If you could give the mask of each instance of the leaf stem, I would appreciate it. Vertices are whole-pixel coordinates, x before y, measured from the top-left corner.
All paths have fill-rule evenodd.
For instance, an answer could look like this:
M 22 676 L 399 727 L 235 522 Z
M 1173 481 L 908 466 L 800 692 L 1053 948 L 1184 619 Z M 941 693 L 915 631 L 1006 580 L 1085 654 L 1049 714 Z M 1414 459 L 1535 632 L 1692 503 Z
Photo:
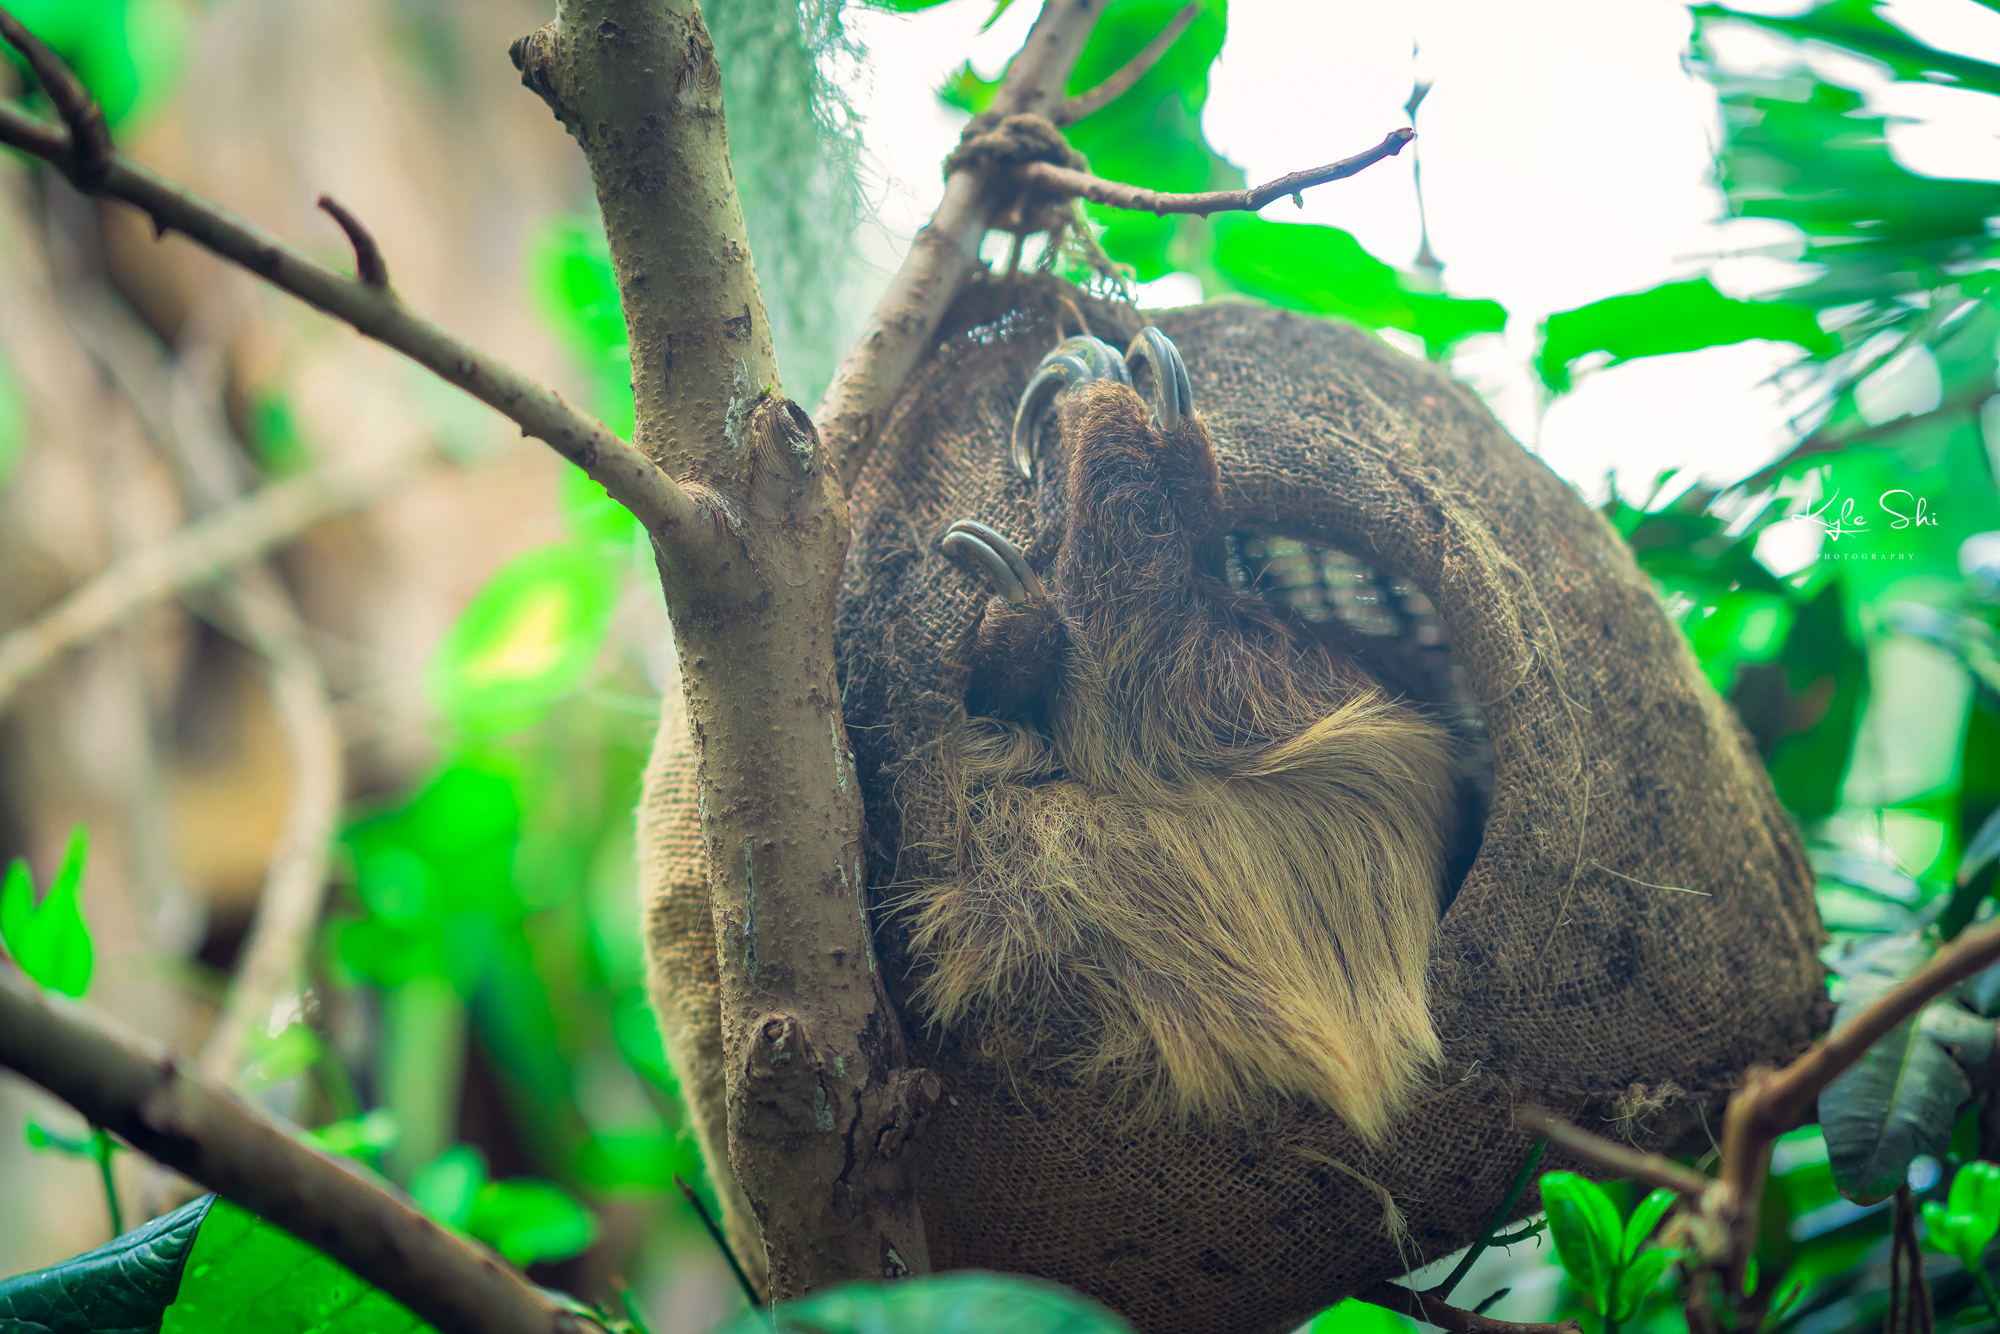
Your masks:
M 88 1150 L 97 1165 L 106 1200 L 111 1229 L 111 1237 L 114 1241 L 124 1233 L 121 1209 L 112 1168 L 112 1159 L 118 1147 L 103 1128 L 93 1123 L 91 1136 L 88 1141 Z
M 1997 1291 L 1982 1262 L 1967 1265 L 1991 1313 L 1996 1321 L 2000 1321 L 2000 1291 Z
M 1446 1278 L 1434 1291 L 1440 1300 L 1446 1299 L 1484 1251 L 1492 1246 L 1529 1183 L 1546 1150 L 1547 1138 L 1538 1136 L 1531 1147 L 1506 1196 L 1481 1236 Z

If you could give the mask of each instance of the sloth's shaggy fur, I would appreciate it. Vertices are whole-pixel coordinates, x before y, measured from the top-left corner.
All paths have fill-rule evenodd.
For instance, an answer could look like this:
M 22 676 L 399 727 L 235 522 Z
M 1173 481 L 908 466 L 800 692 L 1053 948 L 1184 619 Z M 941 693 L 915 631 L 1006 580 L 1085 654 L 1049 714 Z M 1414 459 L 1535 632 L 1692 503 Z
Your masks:
M 1069 517 L 1050 592 L 1018 610 L 993 599 L 973 644 L 972 718 L 933 776 L 963 806 L 955 876 L 914 887 L 899 900 L 920 980 L 915 999 L 927 1019 L 1035 1067 L 1114 1087 L 1137 1121 L 1249 1116 L 1279 1097 L 1325 1104 L 1370 1138 L 1381 1135 L 1439 1052 L 1423 981 L 1457 815 L 1453 744 L 1447 729 L 1421 708 L 1392 697 L 1350 657 L 1222 578 L 1221 486 L 1211 442 L 1198 419 L 1167 437 L 1131 389 L 1101 382 L 1070 392 L 1061 417 Z

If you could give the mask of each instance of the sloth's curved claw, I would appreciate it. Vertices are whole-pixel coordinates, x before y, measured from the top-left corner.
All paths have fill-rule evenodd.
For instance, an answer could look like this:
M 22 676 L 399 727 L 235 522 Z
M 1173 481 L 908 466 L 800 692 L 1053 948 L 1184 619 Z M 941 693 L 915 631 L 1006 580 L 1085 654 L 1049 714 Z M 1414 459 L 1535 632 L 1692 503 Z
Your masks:
M 978 565 L 991 581 L 1001 600 L 1016 610 L 1046 598 L 1046 588 L 1018 547 L 991 527 L 973 519 L 962 519 L 951 525 L 941 543 L 944 554 L 955 559 L 970 559 Z
M 1142 366 L 1150 369 L 1154 384 L 1153 403 L 1160 428 L 1167 433 L 1177 431 L 1182 421 L 1194 415 L 1191 385 L 1184 363 L 1174 344 L 1158 327 L 1146 326 L 1133 341 L 1126 355 L 1129 371 L 1135 376 Z
M 1125 362 L 1111 345 L 1085 334 L 1063 340 L 1042 360 L 1018 403 L 1011 439 L 1011 458 L 1014 468 L 1024 479 L 1031 480 L 1039 449 L 1041 421 L 1050 405 L 1065 389 L 1106 377 L 1128 385 L 1132 382 Z

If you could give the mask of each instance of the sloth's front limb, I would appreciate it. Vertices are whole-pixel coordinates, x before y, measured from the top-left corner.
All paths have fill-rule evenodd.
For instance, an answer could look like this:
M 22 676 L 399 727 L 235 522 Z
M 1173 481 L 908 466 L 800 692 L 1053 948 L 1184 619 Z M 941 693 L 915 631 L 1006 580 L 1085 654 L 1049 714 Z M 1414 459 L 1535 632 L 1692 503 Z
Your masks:
M 969 661 L 968 710 L 976 714 L 1010 718 L 1033 708 L 1053 684 L 1063 643 L 1062 619 L 1045 586 L 1020 549 L 990 526 L 970 518 L 953 523 L 942 542 L 944 552 L 980 571 L 994 589 L 976 632 Z

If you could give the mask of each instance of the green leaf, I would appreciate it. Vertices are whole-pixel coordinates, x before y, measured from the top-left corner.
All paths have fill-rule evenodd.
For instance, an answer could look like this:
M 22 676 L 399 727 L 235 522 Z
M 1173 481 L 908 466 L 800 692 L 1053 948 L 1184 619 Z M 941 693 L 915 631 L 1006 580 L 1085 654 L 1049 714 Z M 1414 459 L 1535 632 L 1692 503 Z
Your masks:
M 188 1255 L 179 1292 L 165 1313 L 159 1334 L 430 1334 L 430 1328 L 400 1303 L 311 1246 L 228 1201 L 216 1197 Z
M 1627 1222 L 1623 1233 L 1622 1260 L 1630 1264 L 1679 1198 L 1675 1192 L 1662 1188 L 1651 1192 L 1640 1202 Z
M 1001 84 L 1001 79 L 986 80 L 980 77 L 968 61 L 946 75 L 937 90 L 938 99 L 945 105 L 976 116 L 989 108 Z
M 1215 237 L 1213 264 L 1239 291 L 1288 308 L 1341 317 L 1370 328 L 1395 328 L 1418 336 L 1434 356 L 1471 333 L 1500 331 L 1506 324 L 1506 310 L 1493 301 L 1454 298 L 1423 291 L 1419 280 L 1404 275 L 1367 253 L 1350 234 L 1335 228 L 1309 224 L 1275 223 L 1247 213 L 1223 214 L 1212 220 Z
M 1352 1297 L 1319 1314 L 1303 1334 L 1412 1334 L 1418 1327 L 1413 1320 L 1388 1309 Z
M 1130 1334 L 1131 1326 L 1108 1310 L 1075 1292 L 1043 1280 L 991 1273 L 961 1272 L 887 1283 L 852 1283 L 776 1308 L 774 1315 L 777 1334 L 970 1334 Z M 724 1334 L 771 1334 L 774 1316 L 751 1311 L 725 1329 Z
M 1618 1266 L 1622 1235 L 1617 1209 L 1601 1186 L 1573 1172 L 1551 1172 L 1540 1178 L 1541 1194 L 1557 1256 L 1572 1282 L 1590 1299 L 1598 1313 L 1610 1311 L 1611 1289 Z
M 1963 1165 L 1954 1177 L 1948 1196 L 1947 1210 L 1951 1215 L 1965 1220 L 1960 1226 L 1974 1256 L 1978 1256 L 2000 1231 L 2000 1165 L 1985 1160 L 1977 1160 Z
M 486 1168 L 483 1156 L 474 1146 L 459 1144 L 414 1171 L 409 1184 L 410 1194 L 421 1209 L 439 1222 L 461 1229 L 467 1228 L 480 1194 L 487 1183 Z
M 451 722 L 464 731 L 484 735 L 517 730 L 533 723 L 552 703 L 579 688 L 603 641 L 618 591 L 618 572 L 592 551 L 573 543 L 557 543 L 530 550 L 503 565 L 471 602 L 444 639 L 429 665 L 427 685 L 432 699 Z
M 38 1152 L 53 1151 L 67 1156 L 80 1157 L 90 1156 L 93 1152 L 95 1132 L 79 1137 L 71 1137 L 50 1129 L 31 1117 L 25 1121 L 24 1129 L 25 1139 L 30 1148 Z
M 1663 285 L 1645 292 L 1614 297 L 1550 316 L 1544 325 L 1537 365 L 1543 382 L 1555 393 L 1566 392 L 1571 386 L 1571 369 L 1576 361 L 1594 352 L 1608 352 L 1614 364 L 1641 357 L 1676 353 L 1757 339 L 1794 343 L 1814 355 L 1827 356 L 1839 349 L 1839 341 L 1822 330 L 1810 308 L 1781 301 L 1743 301 L 1724 297 L 1705 277 Z
M 1615 1319 L 1623 1321 L 1636 1315 L 1645 1298 L 1679 1259 L 1679 1251 L 1666 1248 L 1654 1248 L 1645 1251 L 1633 1258 L 1620 1274 L 1617 1284 Z
M 568 1193 L 550 1182 L 521 1178 L 487 1184 L 479 1190 L 465 1228 L 512 1263 L 524 1267 L 534 1262 L 567 1260 L 586 1251 L 597 1239 L 599 1228 L 595 1215 Z
M 26 863 L 18 858 L 10 864 L 0 888 L 0 939 L 21 969 L 42 986 L 74 998 L 83 995 L 92 977 L 94 953 L 91 935 L 81 913 L 78 893 L 89 844 L 88 830 L 79 825 L 72 831 L 64 861 L 38 908 L 34 902 L 32 880 Z
M 182 1285 L 185 1266 L 215 1196 L 205 1196 L 107 1244 L 49 1268 L 0 1281 L 0 1328 L 15 1334 L 154 1334 L 161 1329 L 162 1315 Z
M 1926 1029 L 1949 1030 L 1952 1020 L 1926 1014 L 1907 1018 L 1829 1085 L 1819 1098 L 1819 1112 L 1835 1180 L 1842 1194 L 1864 1205 L 1886 1199 L 1906 1177 L 1911 1160 L 1922 1153 L 1944 1158 L 1957 1111 L 1972 1095 L 1964 1070 Z M 1856 950 L 1835 964 L 1846 982 L 1833 1028 L 1852 1021 L 1868 1004 L 1930 958 L 1936 946 L 1915 933 L 1882 938 Z

